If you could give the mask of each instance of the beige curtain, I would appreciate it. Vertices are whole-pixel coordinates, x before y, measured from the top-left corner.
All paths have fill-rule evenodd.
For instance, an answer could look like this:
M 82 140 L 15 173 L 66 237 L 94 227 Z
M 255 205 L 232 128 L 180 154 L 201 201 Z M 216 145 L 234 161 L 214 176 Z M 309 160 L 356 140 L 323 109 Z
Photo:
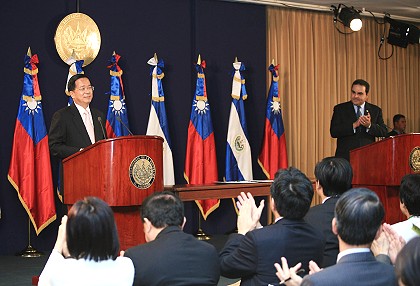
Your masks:
M 393 56 L 387 60 L 381 60 L 378 56 L 378 49 L 384 26 L 375 22 L 373 18 L 363 18 L 363 26 L 360 31 L 345 35 L 339 33 L 334 26 L 332 13 L 318 12 L 269 7 L 267 11 L 267 63 L 271 63 L 273 59 L 279 66 L 279 93 L 281 97 L 287 144 L 289 164 L 297 167 L 312 178 L 315 164 L 324 157 L 334 155 L 337 140 L 331 138 L 329 131 L 330 121 L 334 105 L 349 100 L 351 84 L 356 78 L 366 79 L 371 85 L 368 101 L 382 107 L 385 124 L 391 127 L 393 114 L 401 113 L 407 116 L 407 132 L 420 132 L 420 44 L 411 45 L 407 48 L 394 47 L 385 43 L 381 51 L 381 57 L 389 56 L 394 48 Z M 338 23 L 339 30 L 344 30 L 342 25 Z

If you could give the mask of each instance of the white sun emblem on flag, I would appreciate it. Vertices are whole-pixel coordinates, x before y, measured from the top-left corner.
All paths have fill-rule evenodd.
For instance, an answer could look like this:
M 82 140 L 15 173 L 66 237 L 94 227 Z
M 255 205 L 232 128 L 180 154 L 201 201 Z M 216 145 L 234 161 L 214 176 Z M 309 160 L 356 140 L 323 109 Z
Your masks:
M 112 113 L 113 111 L 116 115 L 120 115 L 123 114 L 125 109 L 125 105 L 126 105 L 124 101 L 118 100 L 113 100 L 115 101 L 111 101 L 110 107 L 112 108 Z
M 281 107 L 280 102 L 274 101 L 272 101 L 271 104 L 271 109 L 274 114 L 279 114 L 281 110 Z
M 36 111 L 37 114 L 38 112 L 38 110 L 41 109 L 40 104 L 41 106 L 41 102 L 34 99 L 35 98 L 29 97 L 29 100 L 24 103 L 23 102 L 23 106 L 25 106 L 25 111 L 28 111 L 28 114 L 34 115 Z
M 194 100 L 193 106 L 195 107 L 195 111 L 199 112 L 197 113 L 200 114 L 205 114 L 209 109 L 209 103 L 208 105 L 207 101 L 201 100 Z

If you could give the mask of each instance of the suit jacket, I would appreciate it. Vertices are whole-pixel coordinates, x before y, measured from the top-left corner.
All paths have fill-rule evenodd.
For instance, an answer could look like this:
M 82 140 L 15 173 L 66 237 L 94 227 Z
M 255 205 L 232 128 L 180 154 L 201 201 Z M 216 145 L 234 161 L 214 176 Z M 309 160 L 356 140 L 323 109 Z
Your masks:
M 132 259 L 135 269 L 134 286 L 145 285 L 149 286 L 158 285 L 169 285 L 173 286 L 180 285 L 217 285 L 220 277 L 219 261 L 217 252 L 214 246 L 206 242 L 197 240 L 194 236 L 183 232 L 179 227 L 173 226 L 169 226 L 162 230 L 153 241 L 128 249 L 125 253 L 126 256 Z
M 300 286 L 338 286 L 351 286 L 355 285 L 362 286 L 364 285 L 369 286 L 381 286 L 385 285 L 389 286 L 398 285 L 394 270 L 391 265 L 377 261 L 371 252 L 367 252 L 363 253 L 355 253 L 346 255 L 341 258 L 336 265 L 326 268 L 321 271 L 314 274 L 305 276 Z
M 71 105 L 59 110 L 54 113 L 48 135 L 50 151 L 53 156 L 63 159 L 77 152 L 82 148 L 84 148 L 92 144 L 80 114 L 76 106 L 73 104 Z M 104 139 L 104 132 L 98 120 L 98 117 L 104 118 L 103 113 L 96 109 L 90 107 L 90 109 L 93 121 L 95 137 L 95 142 Z
M 321 266 L 324 268 L 336 264 L 337 256 L 339 252 L 339 246 L 337 237 L 332 231 L 332 220 L 334 216 L 335 205 L 339 198 L 337 197 L 330 197 L 323 203 L 310 208 L 304 219 L 310 224 L 323 233 L 326 242 L 324 250 L 323 263 Z
M 336 157 L 340 157 L 349 160 L 350 155 L 349 154 L 350 150 L 375 142 L 375 137 L 385 137 L 387 133 L 387 129 L 382 116 L 382 110 L 378 106 L 365 102 L 365 115 L 367 109 L 371 117 L 371 126 L 368 132 L 363 126 L 355 133 L 352 125 L 357 119 L 353 103 L 349 101 L 347 102 L 335 105 L 330 127 L 330 133 L 333 138 L 337 138 L 337 147 L 335 155 Z
M 323 234 L 303 220 L 292 220 L 284 218 L 274 224 L 248 232 L 245 236 L 238 234 L 232 234 L 219 255 L 222 275 L 229 278 L 241 278 L 241 285 L 267 285 L 269 284 L 278 285 L 279 281 L 276 275 L 274 263 L 279 262 L 282 256 L 287 258 L 289 265 L 294 265 L 302 261 L 302 266 L 309 274 L 308 265 L 310 260 L 313 260 L 320 264 L 322 263 L 324 244 Z

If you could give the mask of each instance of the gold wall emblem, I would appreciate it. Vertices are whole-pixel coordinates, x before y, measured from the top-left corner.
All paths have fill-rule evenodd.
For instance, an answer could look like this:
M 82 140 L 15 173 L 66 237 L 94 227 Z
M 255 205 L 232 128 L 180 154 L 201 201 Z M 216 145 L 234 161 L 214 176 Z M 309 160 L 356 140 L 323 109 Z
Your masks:
M 129 174 L 130 180 L 135 187 L 141 189 L 148 189 L 153 183 L 155 179 L 156 173 L 156 168 L 152 158 L 146 155 L 140 155 L 133 159 L 130 165 L 129 170 Z
M 415 146 L 410 153 L 409 157 L 409 161 L 410 167 L 414 172 L 420 172 L 420 146 Z
M 82 13 L 73 13 L 66 16 L 58 25 L 54 39 L 57 51 L 61 59 L 65 62 L 72 56 L 73 52 L 76 60 L 84 60 L 83 66 L 90 64 L 97 56 L 100 50 L 101 38 L 97 24 L 87 15 Z

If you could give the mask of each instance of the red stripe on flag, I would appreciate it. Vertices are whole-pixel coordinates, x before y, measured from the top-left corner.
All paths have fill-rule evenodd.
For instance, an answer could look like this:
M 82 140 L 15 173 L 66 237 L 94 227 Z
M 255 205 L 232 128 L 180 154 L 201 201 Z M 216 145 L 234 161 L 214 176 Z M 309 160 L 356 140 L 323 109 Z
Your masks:
M 9 180 L 16 190 L 23 206 L 26 210 L 32 222 L 37 235 L 47 226 L 56 219 L 54 198 L 52 176 L 48 143 L 48 136 L 45 136 L 35 147 L 33 141 L 21 124 L 19 120 L 16 121 L 12 152 L 8 175 Z
M 259 157 L 258 162 L 268 179 L 274 179 L 274 176 L 278 169 L 284 168 L 288 168 L 286 141 L 284 132 L 279 139 L 271 127 L 270 121 L 266 118 L 264 134 L 263 145 Z
M 199 184 L 214 183 L 218 178 L 216 153 L 214 133 L 212 133 L 203 141 L 190 120 L 188 130 L 188 136 L 184 176 L 189 184 Z M 210 199 L 206 200 L 196 200 L 196 203 L 202 214 L 205 220 L 209 214 L 219 206 L 220 202 L 218 199 Z

